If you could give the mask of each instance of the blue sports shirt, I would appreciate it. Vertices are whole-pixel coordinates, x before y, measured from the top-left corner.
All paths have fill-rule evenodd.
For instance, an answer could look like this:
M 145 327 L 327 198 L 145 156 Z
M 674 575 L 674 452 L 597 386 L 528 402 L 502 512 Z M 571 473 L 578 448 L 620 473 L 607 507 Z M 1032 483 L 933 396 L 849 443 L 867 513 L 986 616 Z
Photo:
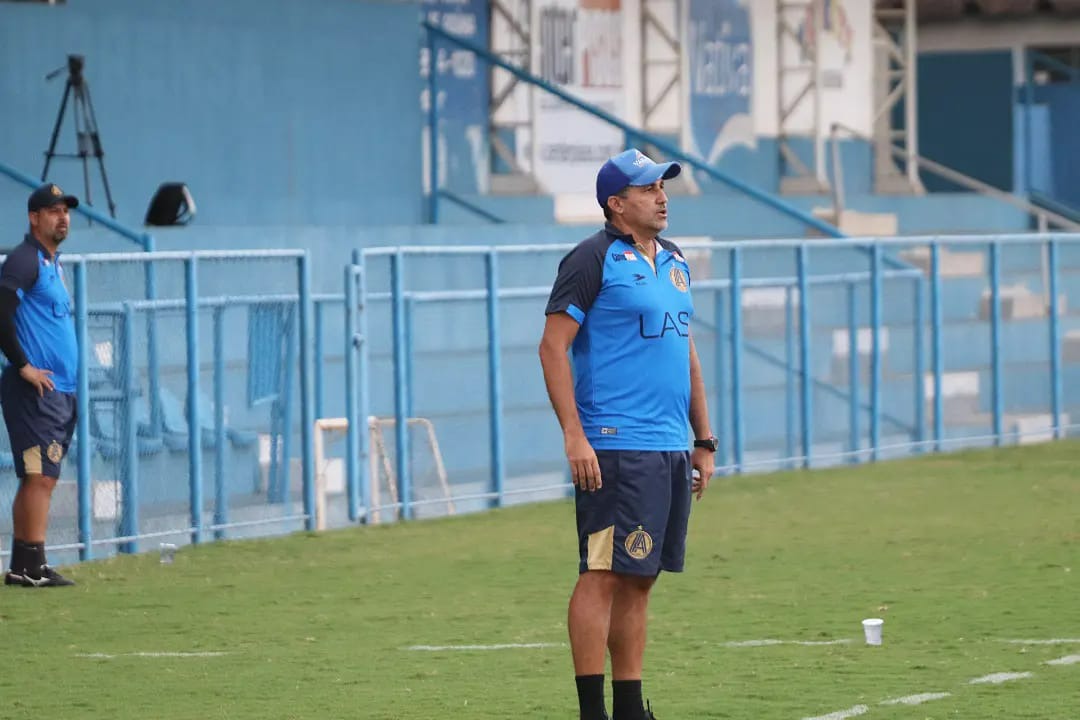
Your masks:
M 59 261 L 60 253 L 51 258 L 36 239 L 28 234 L 23 242 L 9 253 L 0 270 L 0 286 L 13 290 L 20 300 L 15 312 L 16 336 L 29 363 L 35 367 L 52 371 L 51 377 L 57 391 L 75 394 L 77 387 L 78 351 L 70 296 L 63 280 L 63 271 Z
M 562 259 L 545 314 L 566 312 L 581 325 L 571 348 L 577 408 L 586 436 L 595 449 L 676 451 L 688 448 L 690 391 L 689 326 L 693 311 L 689 267 L 677 245 L 657 237 L 660 246 L 655 259 L 655 271 L 635 248 L 631 236 L 621 234 L 612 224 L 582 242 Z

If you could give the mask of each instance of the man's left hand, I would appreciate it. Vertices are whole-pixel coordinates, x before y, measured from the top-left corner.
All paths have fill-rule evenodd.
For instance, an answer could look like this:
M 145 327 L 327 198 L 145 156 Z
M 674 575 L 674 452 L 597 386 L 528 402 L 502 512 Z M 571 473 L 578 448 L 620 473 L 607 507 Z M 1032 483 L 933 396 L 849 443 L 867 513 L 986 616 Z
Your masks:
M 709 482 L 715 470 L 715 460 L 713 452 L 706 448 L 694 448 L 691 457 L 692 466 L 697 472 L 697 476 L 693 478 L 692 487 L 692 492 L 699 501 L 707 487 L 708 489 Z

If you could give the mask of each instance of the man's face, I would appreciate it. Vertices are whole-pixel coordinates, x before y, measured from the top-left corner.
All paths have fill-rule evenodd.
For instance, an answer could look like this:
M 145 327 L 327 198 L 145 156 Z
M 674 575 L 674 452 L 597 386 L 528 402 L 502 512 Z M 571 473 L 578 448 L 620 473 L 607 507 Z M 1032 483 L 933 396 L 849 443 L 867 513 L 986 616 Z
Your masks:
M 29 213 L 30 225 L 34 235 L 40 240 L 50 242 L 58 246 L 66 237 L 70 228 L 69 215 L 69 208 L 63 202 L 58 204 Z
M 633 186 L 626 188 L 622 197 L 615 196 L 610 201 L 613 210 L 629 230 L 657 235 L 668 227 L 667 205 L 668 199 L 664 189 L 664 180 L 659 180 L 649 186 Z

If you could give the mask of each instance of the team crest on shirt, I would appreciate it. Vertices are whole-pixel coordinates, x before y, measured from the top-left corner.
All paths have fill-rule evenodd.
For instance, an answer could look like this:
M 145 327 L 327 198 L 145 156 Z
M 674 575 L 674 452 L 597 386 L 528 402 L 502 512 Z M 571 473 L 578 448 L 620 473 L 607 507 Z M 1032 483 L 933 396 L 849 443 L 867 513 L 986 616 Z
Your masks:
M 636 530 L 629 533 L 626 538 L 624 544 L 627 553 L 633 558 L 638 560 L 642 560 L 646 558 L 651 554 L 653 547 L 653 540 L 648 532 L 644 531 L 643 527 L 639 525 Z
M 61 445 L 58 442 L 54 441 L 47 446 L 46 454 L 49 460 L 54 463 L 59 463 L 63 456 L 63 450 Z
M 669 274 L 672 284 L 681 292 L 687 292 L 688 288 L 688 278 L 686 273 L 681 269 L 676 267 L 672 267 Z

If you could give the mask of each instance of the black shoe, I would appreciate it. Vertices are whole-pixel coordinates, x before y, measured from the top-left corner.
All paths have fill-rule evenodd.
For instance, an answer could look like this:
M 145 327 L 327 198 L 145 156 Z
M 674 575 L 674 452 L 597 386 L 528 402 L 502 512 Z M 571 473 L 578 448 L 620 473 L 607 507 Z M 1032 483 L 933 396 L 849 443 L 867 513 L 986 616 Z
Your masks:
M 647 700 L 647 706 L 642 717 L 646 720 L 656 720 L 656 719 L 651 710 L 651 704 L 650 706 Z M 607 720 L 607 715 L 605 714 L 604 718 Z
M 24 571 L 20 574 L 9 571 L 5 577 L 5 584 L 20 584 L 24 587 L 55 587 L 76 585 L 73 581 L 61 575 L 48 565 L 42 565 L 36 576 Z

